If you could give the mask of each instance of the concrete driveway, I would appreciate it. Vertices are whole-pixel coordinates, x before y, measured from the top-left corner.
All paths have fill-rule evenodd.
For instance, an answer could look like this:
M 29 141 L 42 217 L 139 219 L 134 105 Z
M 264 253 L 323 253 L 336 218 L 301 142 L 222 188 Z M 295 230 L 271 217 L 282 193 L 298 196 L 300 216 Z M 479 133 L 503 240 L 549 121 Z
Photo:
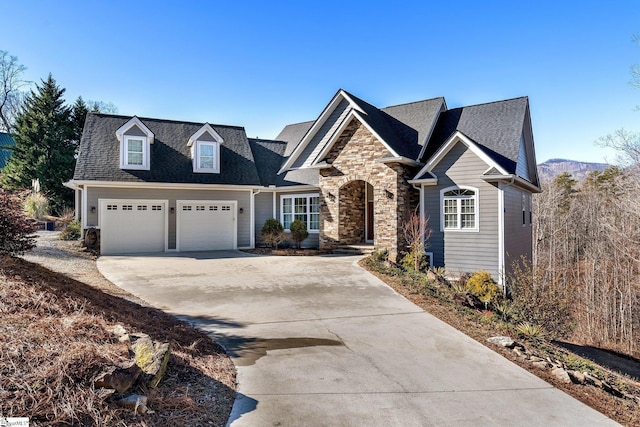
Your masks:
M 154 305 L 183 318 L 208 332 L 227 349 L 238 369 L 238 395 L 228 424 L 235 426 L 472 426 L 491 425 L 550 426 L 618 425 L 609 419 L 541 380 L 410 303 L 372 275 L 357 266 L 358 258 L 334 256 L 310 257 L 278 257 L 256 256 L 232 251 L 148 256 L 105 256 L 98 259 L 98 268 L 109 280 Z

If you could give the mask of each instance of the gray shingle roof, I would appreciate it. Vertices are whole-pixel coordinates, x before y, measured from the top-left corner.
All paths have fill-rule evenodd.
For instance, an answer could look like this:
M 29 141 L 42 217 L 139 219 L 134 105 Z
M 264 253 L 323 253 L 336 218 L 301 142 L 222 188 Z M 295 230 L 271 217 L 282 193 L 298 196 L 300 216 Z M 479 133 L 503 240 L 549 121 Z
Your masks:
M 15 142 L 9 134 L 7 133 L 0 132 L 0 169 L 5 167 L 12 152 L 10 147 L 15 146 Z
M 457 131 L 461 132 L 472 140 L 497 163 L 510 174 L 515 173 L 518 158 L 519 144 L 523 129 L 528 103 L 527 96 L 513 99 L 453 109 L 441 113 L 432 136 L 429 141 L 422 160 L 426 161 L 435 154 L 442 145 Z
M 253 185 L 260 185 L 261 181 L 257 169 L 252 152 L 243 127 L 211 125 L 225 141 L 221 144 L 220 155 L 220 174 L 193 173 L 190 149 L 187 145 L 189 138 L 205 124 L 145 118 L 139 118 L 155 135 L 154 142 L 151 146 L 150 155 L 150 170 L 124 170 L 119 168 L 119 143 L 115 134 L 116 130 L 132 118 L 128 116 L 123 116 L 89 113 L 86 120 L 74 175 L 74 180 L 99 180 L 110 181 L 218 184 Z
M 417 159 L 424 143 L 437 117 L 444 98 L 436 98 L 429 100 L 379 109 L 351 94 L 345 91 L 365 113 L 363 118 L 376 133 L 399 155 L 411 159 Z
M 284 153 L 285 157 L 289 157 L 295 148 L 316 121 L 308 121 L 306 122 L 298 123 L 285 126 L 275 139 L 279 141 L 283 141 L 287 143 L 286 149 Z

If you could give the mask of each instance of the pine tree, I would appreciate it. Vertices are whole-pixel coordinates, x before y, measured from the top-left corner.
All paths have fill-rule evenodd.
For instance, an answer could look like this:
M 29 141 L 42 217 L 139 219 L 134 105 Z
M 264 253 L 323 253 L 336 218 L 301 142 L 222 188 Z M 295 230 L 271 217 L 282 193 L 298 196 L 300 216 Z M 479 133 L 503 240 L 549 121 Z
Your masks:
M 5 189 L 14 190 L 30 188 L 33 179 L 39 179 L 41 189 L 50 200 L 54 208 L 59 210 L 64 206 L 72 205 L 73 193 L 62 184 L 72 178 L 75 166 L 75 155 L 77 151 L 79 133 L 73 129 L 72 109 L 64 105 L 63 95 L 66 89 L 58 87 L 50 73 L 47 80 L 42 82 L 28 96 L 22 111 L 16 120 L 13 136 L 16 144 L 11 157 L 3 172 L 0 183 Z

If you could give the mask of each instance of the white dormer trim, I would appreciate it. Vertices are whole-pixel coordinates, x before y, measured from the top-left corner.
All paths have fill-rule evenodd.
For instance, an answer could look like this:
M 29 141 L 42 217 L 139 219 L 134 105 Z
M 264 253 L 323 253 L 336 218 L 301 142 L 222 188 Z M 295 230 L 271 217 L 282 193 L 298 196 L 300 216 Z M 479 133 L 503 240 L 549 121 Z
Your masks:
M 119 128 L 116 131 L 116 136 L 118 141 L 122 142 L 124 134 L 130 129 L 135 126 L 136 126 L 140 129 L 145 133 L 149 143 L 152 144 L 154 143 L 154 137 L 155 137 L 153 133 L 137 116 L 133 116 L 132 118 Z
M 220 146 L 224 141 L 222 137 L 217 133 L 209 123 L 205 123 L 202 127 L 189 138 L 187 146 L 191 148 L 192 165 L 194 173 L 220 173 Z M 205 156 L 203 149 L 211 146 L 211 151 L 207 150 L 206 158 L 213 157 L 210 167 L 202 167 L 202 160 Z
M 458 142 L 460 142 L 467 146 L 470 150 L 489 166 L 494 168 L 502 174 L 505 175 L 509 175 L 501 166 L 492 159 L 474 142 L 460 131 L 456 131 L 443 145 L 429 160 L 421 170 L 420 170 L 413 180 L 416 181 L 427 172 L 431 172 L 435 167 Z
M 116 136 L 120 144 L 119 163 L 121 169 L 130 170 L 150 170 L 150 146 L 154 141 L 154 134 L 138 117 L 134 116 L 122 126 L 116 130 Z M 131 160 L 135 157 L 129 155 L 130 143 L 141 143 L 140 150 L 133 150 L 130 154 L 139 154 L 141 157 L 135 156 L 136 159 L 140 159 L 140 162 Z M 125 135 L 134 126 L 139 128 L 145 134 L 144 136 L 134 135 Z
M 213 137 L 213 141 L 220 143 L 220 144 L 224 142 L 223 138 L 217 133 L 209 123 L 205 123 L 200 129 L 189 138 L 188 143 L 188 147 L 192 147 L 195 142 L 207 132 Z
M 373 130 L 373 129 L 367 122 L 359 111 L 352 109 L 347 115 L 316 158 L 312 161 L 311 166 L 318 164 L 330 151 L 337 141 L 344 130 L 354 117 L 355 118 L 368 129 L 371 134 L 382 143 L 385 148 L 389 151 L 391 155 L 390 157 L 399 158 L 401 157 L 393 150 L 385 140 L 381 138 L 379 134 Z
M 340 89 L 318 117 L 312 126 L 307 132 L 279 171 L 278 174 L 285 172 L 291 167 L 312 139 L 342 100 L 346 100 L 352 109 L 364 113 L 364 112 L 351 98 L 343 89 Z M 344 122 L 341 126 L 347 126 Z M 346 119 L 345 123 L 349 123 Z M 340 135 L 337 131 L 336 134 Z

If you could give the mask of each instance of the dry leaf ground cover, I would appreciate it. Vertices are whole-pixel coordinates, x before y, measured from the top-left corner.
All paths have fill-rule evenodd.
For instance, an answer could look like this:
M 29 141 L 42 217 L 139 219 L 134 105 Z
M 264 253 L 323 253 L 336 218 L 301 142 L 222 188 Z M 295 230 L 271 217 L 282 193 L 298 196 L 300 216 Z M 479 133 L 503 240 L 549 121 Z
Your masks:
M 4 257 L 0 259 L 0 415 L 7 417 L 29 417 L 33 426 L 65 425 L 136 426 L 204 425 L 223 426 L 227 421 L 235 396 L 235 369 L 225 352 L 203 333 L 161 311 L 127 299 L 121 290 L 109 288 L 110 282 L 103 283 L 97 288 L 23 259 Z M 129 358 L 127 345 L 120 343 L 111 331 L 118 323 L 128 331 L 149 334 L 153 340 L 171 343 L 172 354 L 166 376 L 156 389 L 137 389 L 149 398 L 147 406 L 154 412 L 141 415 L 119 406 L 101 390 L 93 387 L 93 379 L 107 367 Z M 44 256 L 56 265 L 56 257 L 50 252 Z M 68 258 L 74 256 L 90 258 L 87 254 L 67 254 Z M 96 272 L 79 271 L 73 274 L 92 275 Z M 56 266 L 76 262 L 67 258 Z

